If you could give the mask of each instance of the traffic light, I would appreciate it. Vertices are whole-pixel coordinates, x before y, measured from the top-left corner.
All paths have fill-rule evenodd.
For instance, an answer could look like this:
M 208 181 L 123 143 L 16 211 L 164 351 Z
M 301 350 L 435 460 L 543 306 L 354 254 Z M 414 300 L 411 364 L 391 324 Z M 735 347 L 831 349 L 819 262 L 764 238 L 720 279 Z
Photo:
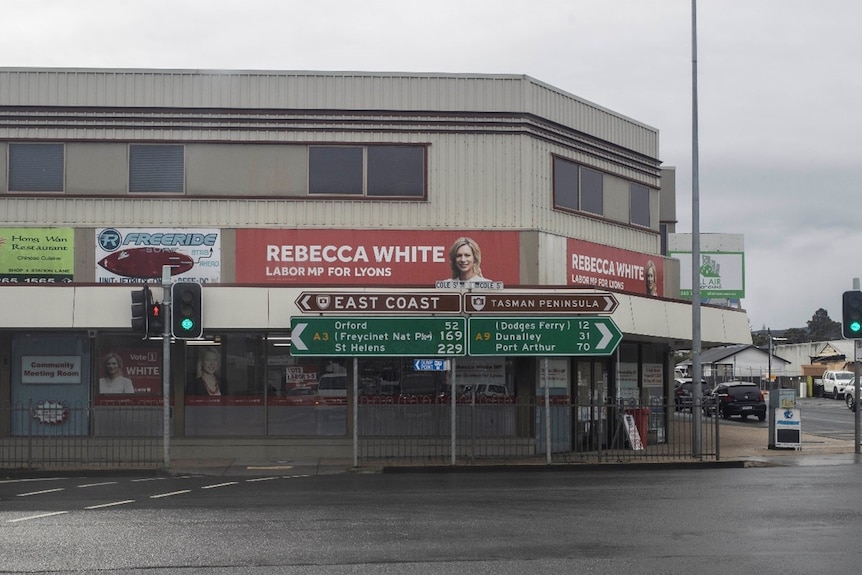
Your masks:
M 843 293 L 842 322 L 842 331 L 843 337 L 850 339 L 862 339 L 862 291 L 857 291 L 846 291 Z
M 161 303 L 152 301 L 147 304 L 148 312 L 148 333 L 152 336 L 163 336 L 165 324 L 164 323 L 163 313 L 164 309 Z
M 151 300 L 151 294 L 148 286 L 144 285 L 143 289 L 131 291 L 131 325 L 133 332 L 142 334 L 146 338 L 148 334 L 148 317 L 149 319 L 148 305 Z
M 172 335 L 178 339 L 199 339 L 203 336 L 202 307 L 202 289 L 201 284 L 193 282 L 177 282 L 172 285 Z

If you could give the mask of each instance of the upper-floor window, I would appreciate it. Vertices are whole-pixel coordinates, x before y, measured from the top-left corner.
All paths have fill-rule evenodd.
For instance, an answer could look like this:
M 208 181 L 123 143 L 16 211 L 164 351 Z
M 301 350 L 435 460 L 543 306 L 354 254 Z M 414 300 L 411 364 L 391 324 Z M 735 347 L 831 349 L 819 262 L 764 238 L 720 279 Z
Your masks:
M 132 144 L 129 148 L 129 193 L 163 193 L 180 194 L 184 192 L 185 172 L 185 158 L 183 145 L 166 144 Z
M 8 173 L 8 191 L 13 192 L 64 192 L 64 145 L 60 143 L 10 143 L 8 147 L 9 160 Z
M 641 184 L 630 183 L 630 223 L 637 225 L 648 227 L 651 225 L 650 216 L 650 203 L 649 201 L 650 191 L 648 187 Z
M 425 148 L 421 146 L 371 145 L 367 146 L 310 146 L 309 151 L 309 194 L 352 195 L 363 195 L 371 197 L 423 197 L 425 193 Z
M 555 156 L 553 167 L 554 207 L 588 212 L 599 215 L 604 215 L 604 186 L 602 173 Z

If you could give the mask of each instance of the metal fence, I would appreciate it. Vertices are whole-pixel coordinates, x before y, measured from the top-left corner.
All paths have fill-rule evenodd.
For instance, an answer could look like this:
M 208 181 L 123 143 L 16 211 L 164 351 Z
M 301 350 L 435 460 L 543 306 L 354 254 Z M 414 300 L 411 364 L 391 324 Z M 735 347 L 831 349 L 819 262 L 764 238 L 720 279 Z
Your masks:
M 720 457 L 718 420 L 710 417 L 701 417 L 699 433 L 695 434 L 691 409 L 679 409 L 662 401 L 652 401 L 645 405 L 629 402 L 617 402 L 573 405 L 565 398 L 546 403 L 541 399 L 515 401 L 507 399 L 470 401 L 451 403 L 413 402 L 364 403 L 358 406 L 359 460 L 363 463 L 442 464 L 496 461 L 503 463 L 513 460 L 558 463 L 691 459 L 716 459 Z
M 361 465 L 386 464 L 451 464 L 531 462 L 535 464 L 720 459 L 718 419 L 702 416 L 697 434 L 693 428 L 692 411 L 654 400 L 646 404 L 607 402 L 572 404 L 568 398 L 554 398 L 546 404 L 542 398 L 526 400 L 511 398 L 472 398 L 451 403 L 434 397 L 423 400 L 415 398 L 361 398 L 357 408 L 357 460 Z M 161 467 L 163 463 L 163 411 L 161 405 L 87 404 L 72 405 L 43 403 L 35 404 L 0 404 L 0 468 L 27 469 L 61 467 Z M 260 437 L 262 446 L 268 438 Z
M 0 420 L 3 424 L 3 431 L 0 435 L 0 468 L 23 469 L 66 467 L 106 468 L 131 467 L 157 467 L 163 464 L 163 413 L 161 405 L 124 405 L 120 403 L 94 406 L 87 404 L 69 404 L 56 402 L 0 404 Z

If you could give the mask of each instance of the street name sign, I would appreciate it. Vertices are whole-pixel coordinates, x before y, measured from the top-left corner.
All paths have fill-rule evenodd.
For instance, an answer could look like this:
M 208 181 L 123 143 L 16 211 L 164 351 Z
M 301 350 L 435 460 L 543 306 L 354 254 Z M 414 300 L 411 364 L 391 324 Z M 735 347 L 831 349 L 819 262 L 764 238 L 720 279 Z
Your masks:
M 308 313 L 383 313 L 387 314 L 402 313 L 461 313 L 461 293 L 383 292 L 304 292 L 294 301 L 300 311 Z
M 462 356 L 466 355 L 466 319 L 462 317 L 411 317 L 404 316 L 383 318 L 331 317 L 294 317 L 291 321 L 291 356 L 386 356 L 441 357 Z
M 473 356 L 607 356 L 612 354 L 622 340 L 622 333 L 610 317 L 584 317 L 558 316 L 554 317 L 470 317 L 468 324 L 468 355 Z
M 496 293 L 464 294 L 464 311 L 469 314 L 532 313 L 567 314 L 612 314 L 620 303 L 611 293 L 586 293 L 526 292 L 524 293 Z
M 448 360 L 442 359 L 414 359 L 414 371 L 447 371 L 450 369 Z

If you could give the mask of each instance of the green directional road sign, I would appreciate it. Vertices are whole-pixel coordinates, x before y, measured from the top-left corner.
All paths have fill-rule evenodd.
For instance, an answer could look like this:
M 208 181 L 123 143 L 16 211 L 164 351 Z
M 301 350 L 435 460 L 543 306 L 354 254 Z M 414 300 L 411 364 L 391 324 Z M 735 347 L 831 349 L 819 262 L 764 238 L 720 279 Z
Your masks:
M 464 356 L 467 350 L 465 335 L 466 320 L 462 317 L 394 317 L 372 318 L 344 317 L 293 317 L 291 323 L 291 354 L 297 356 L 400 356 L 433 357 Z
M 495 318 L 471 317 L 468 324 L 468 355 L 473 356 L 605 356 L 612 354 L 622 339 L 622 333 L 610 317 L 569 317 L 499 317 Z

